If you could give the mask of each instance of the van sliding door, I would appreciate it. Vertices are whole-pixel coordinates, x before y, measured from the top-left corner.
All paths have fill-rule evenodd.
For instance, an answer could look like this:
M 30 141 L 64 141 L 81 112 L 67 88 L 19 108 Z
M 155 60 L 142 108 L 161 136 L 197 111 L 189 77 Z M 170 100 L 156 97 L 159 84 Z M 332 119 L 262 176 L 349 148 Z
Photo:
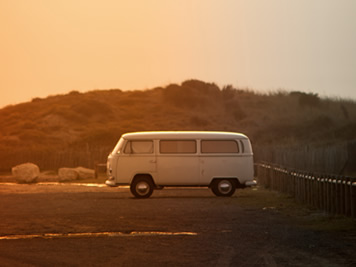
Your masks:
M 159 143 L 159 152 L 157 156 L 157 183 L 160 185 L 175 185 L 179 186 L 184 185 L 199 185 L 199 161 L 197 155 L 197 147 L 196 140 L 161 140 Z

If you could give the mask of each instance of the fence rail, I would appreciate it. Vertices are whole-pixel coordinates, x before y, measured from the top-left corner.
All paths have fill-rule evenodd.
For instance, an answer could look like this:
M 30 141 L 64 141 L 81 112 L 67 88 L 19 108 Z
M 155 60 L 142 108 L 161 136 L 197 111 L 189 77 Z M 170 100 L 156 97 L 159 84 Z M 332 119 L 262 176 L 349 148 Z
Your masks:
M 311 205 L 330 214 L 338 214 L 356 218 L 356 178 L 333 175 L 325 175 L 321 174 L 294 170 L 268 163 L 256 163 L 257 171 L 257 175 L 259 184 L 273 190 L 282 192 L 293 196 L 297 201 Z
M 112 147 L 95 147 L 93 148 L 85 148 L 81 149 L 71 148 L 65 150 L 53 151 L 30 150 L 0 151 L 0 171 L 7 172 L 11 171 L 11 168 L 19 164 L 29 162 L 33 163 L 39 166 L 41 170 L 57 170 L 62 167 L 76 167 L 80 166 L 94 169 L 98 162 L 106 162 L 108 154 L 112 149 Z

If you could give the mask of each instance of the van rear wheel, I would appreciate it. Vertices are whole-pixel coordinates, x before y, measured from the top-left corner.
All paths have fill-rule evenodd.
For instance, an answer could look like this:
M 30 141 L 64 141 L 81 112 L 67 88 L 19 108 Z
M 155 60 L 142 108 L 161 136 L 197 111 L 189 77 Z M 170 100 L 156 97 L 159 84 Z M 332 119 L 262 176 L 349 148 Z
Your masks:
M 133 195 L 137 198 L 147 198 L 151 196 L 153 192 L 154 188 L 154 186 L 152 181 L 150 178 L 146 177 L 142 176 L 144 177 L 137 177 L 132 183 L 130 187 L 130 190 Z
M 215 180 L 214 180 L 211 186 L 211 189 L 213 193 L 217 196 L 225 197 L 229 197 L 233 195 L 236 189 L 236 187 L 234 181 L 229 179 L 217 179 Z

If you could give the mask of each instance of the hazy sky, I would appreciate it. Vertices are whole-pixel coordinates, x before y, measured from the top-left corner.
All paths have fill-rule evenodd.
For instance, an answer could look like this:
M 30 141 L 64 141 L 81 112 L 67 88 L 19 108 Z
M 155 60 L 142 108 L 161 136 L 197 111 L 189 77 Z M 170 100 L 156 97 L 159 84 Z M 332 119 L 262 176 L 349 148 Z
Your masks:
M 237 87 L 247 87 L 261 91 L 284 89 L 290 91 L 295 90 L 318 93 L 323 96 L 337 96 L 356 99 L 356 1 L 352 0 L 161 0 L 0 0 L 0 106 L 31 100 L 36 97 L 67 93 L 73 90 L 84 91 L 115 88 L 126 89 L 144 89 L 176 83 L 192 78 L 216 83 L 220 86 L 231 84 Z

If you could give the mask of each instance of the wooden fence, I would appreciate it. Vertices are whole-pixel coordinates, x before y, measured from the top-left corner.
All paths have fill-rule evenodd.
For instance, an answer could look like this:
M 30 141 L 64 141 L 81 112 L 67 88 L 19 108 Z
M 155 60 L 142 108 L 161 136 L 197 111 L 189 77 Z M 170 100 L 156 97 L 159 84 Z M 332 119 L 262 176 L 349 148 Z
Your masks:
M 267 163 L 256 164 L 257 171 L 258 183 L 263 186 L 272 190 L 279 191 L 290 195 L 300 202 L 305 203 L 331 214 L 338 214 L 356 218 L 356 178 L 333 175 L 325 175 L 321 174 L 294 170 Z
M 0 172 L 7 172 L 11 171 L 11 168 L 19 164 L 29 162 L 33 163 L 39 166 L 41 171 L 46 170 L 57 170 L 62 167 L 76 167 L 80 166 L 94 169 L 97 163 L 102 163 L 106 162 L 108 154 L 112 149 L 112 147 L 98 147 L 94 148 L 89 148 L 78 149 L 70 148 L 65 150 L 53 151 L 20 150 L 12 151 L 0 151 Z
M 256 162 L 273 162 L 273 163 L 310 172 L 327 173 L 333 173 L 352 176 L 356 173 L 356 141 L 348 141 L 350 142 L 339 143 L 328 145 L 318 145 L 280 146 L 272 145 L 266 146 L 254 146 L 254 157 Z

